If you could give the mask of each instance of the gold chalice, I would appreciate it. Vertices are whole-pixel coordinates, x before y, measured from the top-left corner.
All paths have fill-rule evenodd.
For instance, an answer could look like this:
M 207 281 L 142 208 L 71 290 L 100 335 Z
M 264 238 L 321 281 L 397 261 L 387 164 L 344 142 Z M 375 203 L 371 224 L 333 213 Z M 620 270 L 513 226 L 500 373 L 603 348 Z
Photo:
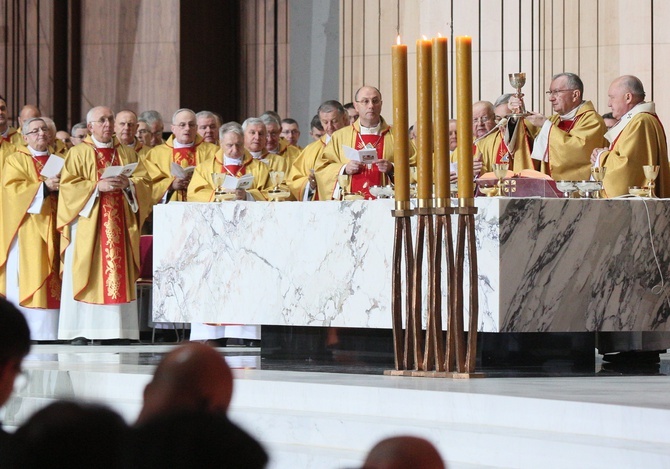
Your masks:
M 339 196 L 340 200 L 345 200 L 345 195 L 349 194 L 348 193 L 347 190 L 348 186 L 349 188 L 350 176 L 346 174 L 340 174 L 337 179 L 340 188 L 340 192 Z
M 215 173 L 211 173 L 212 181 L 214 188 L 214 202 L 221 202 L 227 200 L 231 200 L 235 199 L 235 194 L 230 192 L 226 191 L 223 186 L 226 174 L 222 173 Z
M 603 189 L 603 183 L 606 172 L 606 167 L 591 167 L 591 173 L 592 179 L 597 183 L 599 188 L 597 192 L 594 193 L 594 198 L 601 198 L 601 192 Z
M 656 165 L 644 165 L 643 169 L 646 180 L 647 178 L 648 196 L 651 198 L 657 198 L 654 191 L 655 185 L 655 181 L 659 174 L 660 166 Z
M 512 87 L 516 88 L 516 92 L 515 96 L 520 99 L 522 99 L 524 95 L 521 91 L 526 82 L 526 74 L 521 72 L 517 73 L 512 73 L 508 74 L 509 81 Z M 521 107 L 517 113 L 512 113 L 507 117 L 523 117 L 528 115 L 522 103 Z
M 503 180 L 507 175 L 509 167 L 509 163 L 493 163 L 493 171 L 498 180 L 497 184 L 498 188 L 498 195 L 502 196 L 504 191 L 503 190 Z
M 499 194 L 499 189 L 497 181 L 493 179 L 480 179 L 477 183 L 480 192 L 488 197 L 494 197 Z
M 271 171 L 269 174 L 271 184 L 273 185 L 273 189 L 267 192 L 270 200 L 274 201 L 278 201 L 289 197 L 290 193 L 284 190 L 279 186 L 284 182 L 285 173 L 282 171 Z

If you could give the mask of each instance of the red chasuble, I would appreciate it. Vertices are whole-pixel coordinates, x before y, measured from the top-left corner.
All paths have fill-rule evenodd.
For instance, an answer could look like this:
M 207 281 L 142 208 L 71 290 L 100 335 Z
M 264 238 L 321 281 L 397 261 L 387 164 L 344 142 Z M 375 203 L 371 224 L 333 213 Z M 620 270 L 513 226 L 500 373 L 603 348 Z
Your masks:
M 125 233 L 126 233 L 124 209 L 124 197 L 121 191 L 99 192 L 100 212 L 100 236 L 103 270 L 102 269 L 104 286 L 103 304 L 116 304 L 128 302 L 128 293 L 126 289 L 127 282 Z M 116 150 L 111 148 L 96 148 L 96 158 L 98 174 L 100 176 L 106 167 L 114 165 L 117 161 Z
M 47 296 L 46 309 L 56 309 L 60 308 L 61 288 L 61 283 L 59 275 L 60 263 L 58 258 L 49 259 L 50 269 L 50 273 L 45 281 L 48 287 L 46 292 Z M 60 252 L 60 235 L 56 229 L 57 192 L 52 192 L 47 196 L 53 200 L 50 206 L 50 211 L 47 215 L 49 219 L 50 235 L 54 245 L 54 252 Z M 37 176 L 40 177 L 40 174 L 50 155 L 46 154 L 47 155 L 33 156 L 33 160 Z
M 360 192 L 366 199 L 375 199 L 370 193 L 371 186 L 380 186 L 382 181 L 382 174 L 379 170 L 377 164 L 371 164 L 367 165 L 363 165 L 363 169 L 358 173 L 351 176 L 351 192 L 356 193 Z M 384 136 L 386 132 L 384 132 L 380 135 L 365 135 L 357 134 L 356 146 L 355 149 L 360 150 L 366 148 L 375 148 L 379 159 L 383 158 Z

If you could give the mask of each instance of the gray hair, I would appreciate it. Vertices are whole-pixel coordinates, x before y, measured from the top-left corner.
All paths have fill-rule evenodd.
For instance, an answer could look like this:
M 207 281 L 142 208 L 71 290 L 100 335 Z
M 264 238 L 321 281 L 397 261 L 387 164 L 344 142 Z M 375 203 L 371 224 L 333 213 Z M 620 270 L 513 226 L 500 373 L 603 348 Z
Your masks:
M 339 101 L 335 100 L 329 100 L 322 103 L 319 107 L 317 111 L 317 116 L 321 113 L 329 113 L 335 111 L 337 111 L 340 116 L 347 114 L 347 112 L 343 105 Z
M 103 108 L 112 109 L 105 106 L 98 106 L 91 108 L 87 113 L 86 118 L 86 122 L 87 124 L 93 122 L 93 115 L 96 110 Z M 112 112 L 112 116 L 114 116 L 113 110 Z
M 512 93 L 506 93 L 508 94 L 504 94 L 497 98 L 493 105 L 494 109 L 495 108 L 501 105 L 506 104 L 508 103 L 510 99 L 513 95 Z
M 194 119 L 196 115 L 195 112 L 190 109 L 186 108 L 182 108 L 175 111 L 175 112 L 172 117 L 172 121 L 171 121 L 173 125 L 177 125 L 175 123 L 176 118 L 178 114 L 183 112 L 187 112 L 193 115 Z
M 158 111 L 153 110 L 149 110 L 141 113 L 138 117 L 138 121 L 141 120 L 145 122 L 150 125 L 157 121 L 163 123 L 163 119 L 161 115 Z
M 29 131 L 29 127 L 32 122 L 37 121 L 41 121 L 45 123 L 45 125 L 49 126 L 49 125 L 43 117 L 33 117 L 35 118 L 30 118 L 23 122 L 22 128 L 21 128 L 23 135 L 26 135 Z
M 263 125 L 264 127 L 265 123 L 259 118 L 253 117 L 248 117 L 242 124 L 242 128 L 245 132 L 247 128 L 252 125 Z
M 217 115 L 212 112 L 205 110 L 196 113 L 195 116 L 197 121 L 197 119 L 206 118 L 212 118 L 216 120 L 217 124 L 218 125 L 219 125 L 219 121 Z
M 269 125 L 274 124 L 278 126 L 279 127 L 281 127 L 281 122 L 274 116 L 273 115 L 266 112 L 266 113 L 262 114 L 259 119 L 264 123 L 262 124 Z
M 57 128 L 54 122 L 51 118 L 47 117 L 42 117 L 42 119 L 50 130 L 54 136 L 57 132 Z
M 621 81 L 620 84 L 625 90 L 636 96 L 641 97 L 643 101 L 646 95 L 646 94 L 642 83 L 640 79 L 635 76 L 629 75 L 625 75 L 620 78 Z
M 70 132 L 72 136 L 78 129 L 83 129 L 88 130 L 85 122 L 80 122 L 75 124 L 74 124 Z
M 566 86 L 570 89 L 577 89 L 580 93 L 580 97 L 584 96 L 583 95 L 584 86 L 582 81 L 578 75 L 574 73 L 568 72 L 565 72 L 554 75 L 552 78 L 552 81 L 558 78 L 563 77 L 567 78 Z
M 233 133 L 243 138 L 244 136 L 244 131 L 242 126 L 238 122 L 232 121 L 222 125 L 219 129 L 219 141 L 223 140 L 223 136 L 229 133 Z

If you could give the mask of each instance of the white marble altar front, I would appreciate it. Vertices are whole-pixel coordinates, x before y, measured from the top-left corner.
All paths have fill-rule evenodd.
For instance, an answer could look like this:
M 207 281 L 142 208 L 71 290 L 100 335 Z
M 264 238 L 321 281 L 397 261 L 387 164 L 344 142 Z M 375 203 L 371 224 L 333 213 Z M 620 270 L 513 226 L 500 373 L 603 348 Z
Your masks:
M 391 215 L 392 200 L 373 201 L 264 203 L 244 202 L 209 203 L 172 203 L 154 208 L 154 264 L 153 315 L 157 321 L 390 328 L 391 268 L 394 221 Z M 476 217 L 479 275 L 480 330 L 490 332 L 670 331 L 666 319 L 670 314 L 669 288 L 663 283 L 670 275 L 670 201 L 633 199 L 601 200 L 518 198 L 475 199 L 480 212 Z

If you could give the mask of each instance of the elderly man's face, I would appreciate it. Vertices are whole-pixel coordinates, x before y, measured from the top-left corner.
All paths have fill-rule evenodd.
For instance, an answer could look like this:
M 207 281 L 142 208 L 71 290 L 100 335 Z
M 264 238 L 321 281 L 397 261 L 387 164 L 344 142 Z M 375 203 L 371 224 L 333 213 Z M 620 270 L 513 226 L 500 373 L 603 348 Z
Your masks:
M 332 135 L 335 131 L 340 129 L 348 125 L 348 118 L 345 118 L 336 110 L 329 112 L 319 112 L 319 119 L 324 130 L 328 135 Z
M 117 114 L 115 124 L 115 133 L 120 142 L 126 145 L 134 143 L 137 126 L 137 119 L 133 112 L 121 112 Z
M 372 127 L 379 124 L 380 120 L 382 105 L 382 100 L 380 95 L 377 90 L 371 87 L 365 87 L 359 90 L 356 102 L 354 104 L 355 108 L 359 115 L 360 124 L 366 127 Z
M 480 103 L 473 106 L 473 133 L 476 139 L 489 132 L 495 125 L 495 116 L 493 113 L 485 104 Z
M 29 125 L 29 129 L 24 135 L 24 139 L 27 145 L 38 151 L 44 151 L 47 149 L 49 142 L 49 135 L 50 131 L 46 123 L 41 120 L 34 120 Z
M 163 139 L 162 137 L 164 125 L 162 121 L 155 121 L 149 125 L 150 137 L 149 146 L 152 147 L 159 145 L 163 143 Z
M 227 132 L 223 137 L 220 143 L 222 149 L 225 156 L 234 159 L 243 159 L 244 153 L 244 138 L 236 133 L 232 132 Z
M 623 86 L 621 86 L 619 81 L 615 81 L 610 86 L 608 90 L 608 106 L 611 108 L 613 117 L 617 121 L 621 119 L 621 117 L 634 107 L 632 94 L 626 90 Z
M 456 149 L 457 145 L 457 122 L 450 122 L 449 125 L 449 145 L 450 151 L 454 151 Z
M 197 133 L 202 137 L 205 142 L 216 144 L 217 142 L 218 132 L 219 128 L 217 119 L 213 117 L 201 117 L 197 119 Z
M 8 126 L 7 115 L 7 105 L 5 101 L 1 99 L 0 100 L 0 131 L 4 131 L 7 127 Z
M 271 152 L 278 150 L 279 146 L 279 141 L 281 130 L 280 126 L 274 123 L 266 124 L 266 149 Z
M 72 147 L 73 145 L 69 133 L 65 131 L 59 131 L 55 134 L 57 139 L 62 141 L 66 147 L 68 149 Z
M 565 115 L 577 107 L 582 102 L 579 90 L 568 88 L 568 78 L 564 76 L 561 76 L 552 81 L 549 92 L 549 101 L 551 102 L 553 111 L 560 115 Z
M 250 124 L 246 129 L 244 133 L 245 137 L 244 140 L 245 146 L 249 151 L 254 152 L 259 152 L 263 151 L 266 147 L 266 126 L 263 124 Z
M 194 142 L 197 131 L 196 128 L 196 119 L 194 114 L 188 111 L 183 111 L 176 115 L 171 128 L 176 140 L 181 144 L 189 144 Z
M 281 128 L 281 135 L 292 145 L 297 145 L 300 135 L 300 131 L 297 123 L 282 123 Z
M 88 134 L 87 129 L 83 128 L 77 128 L 71 136 L 71 141 L 73 145 L 76 145 L 80 143 L 86 138 Z
M 108 107 L 96 108 L 92 116 L 92 121 L 87 124 L 88 130 L 95 139 L 103 143 L 107 143 L 112 140 L 115 120 L 113 112 Z

